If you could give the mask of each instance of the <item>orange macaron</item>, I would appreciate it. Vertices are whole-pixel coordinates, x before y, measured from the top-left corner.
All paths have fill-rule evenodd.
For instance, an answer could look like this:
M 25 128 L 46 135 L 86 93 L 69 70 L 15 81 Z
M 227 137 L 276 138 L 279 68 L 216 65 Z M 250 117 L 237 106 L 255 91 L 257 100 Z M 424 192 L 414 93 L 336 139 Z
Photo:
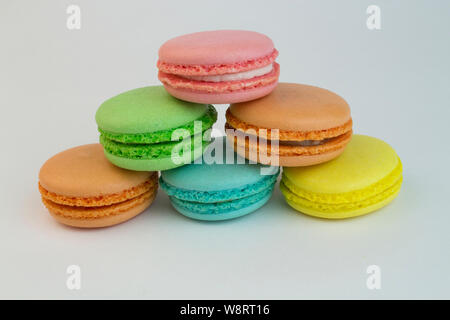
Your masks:
M 84 228 L 91 228 L 111 226 L 128 220 L 142 212 L 150 205 L 155 197 L 158 186 L 158 176 L 157 172 L 132 171 L 116 167 L 107 160 L 100 144 L 90 144 L 72 148 L 57 154 L 45 162 L 39 173 L 39 189 L 44 204 L 55 219 L 65 225 Z
M 351 138 L 352 134 L 352 120 L 349 106 L 343 98 L 328 90 L 313 86 L 290 83 L 279 83 L 272 93 L 262 98 L 253 101 L 231 104 L 226 113 L 226 130 L 228 138 L 233 142 L 237 153 L 247 158 L 261 163 L 291 167 L 312 165 L 328 161 L 340 155 Z

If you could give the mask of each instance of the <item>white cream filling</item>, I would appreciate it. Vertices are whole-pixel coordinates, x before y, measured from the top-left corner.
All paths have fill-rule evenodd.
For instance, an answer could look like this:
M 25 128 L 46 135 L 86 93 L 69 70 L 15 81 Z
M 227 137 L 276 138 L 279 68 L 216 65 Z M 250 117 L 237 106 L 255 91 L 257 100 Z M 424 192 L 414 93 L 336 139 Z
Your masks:
M 260 76 L 267 74 L 271 72 L 273 68 L 273 64 L 271 64 L 260 68 L 251 70 L 237 73 L 219 75 L 197 76 L 182 76 L 185 78 L 198 81 L 215 82 L 221 82 L 232 81 L 245 80 Z

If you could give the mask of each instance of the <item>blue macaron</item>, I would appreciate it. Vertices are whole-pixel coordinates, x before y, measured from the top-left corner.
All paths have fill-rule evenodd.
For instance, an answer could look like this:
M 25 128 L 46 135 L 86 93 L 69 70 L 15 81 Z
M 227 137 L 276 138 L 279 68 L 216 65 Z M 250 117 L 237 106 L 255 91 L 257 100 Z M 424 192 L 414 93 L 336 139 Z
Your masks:
M 265 204 L 270 198 L 279 173 L 279 167 L 269 167 L 254 163 L 235 154 L 232 146 L 227 146 L 227 140 L 223 137 L 215 139 L 205 151 L 202 158 L 194 163 L 173 169 L 161 172 L 160 183 L 161 188 L 168 194 L 174 208 L 183 215 L 193 219 L 213 221 L 232 219 L 251 213 Z

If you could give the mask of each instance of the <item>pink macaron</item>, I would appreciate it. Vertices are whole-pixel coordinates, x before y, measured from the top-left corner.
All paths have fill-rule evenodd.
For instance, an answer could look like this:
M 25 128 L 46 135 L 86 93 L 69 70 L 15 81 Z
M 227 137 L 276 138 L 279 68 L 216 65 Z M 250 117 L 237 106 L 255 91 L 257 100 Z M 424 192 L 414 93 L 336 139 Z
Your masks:
M 191 102 L 224 104 L 248 101 L 262 97 L 270 93 L 277 85 L 280 67 L 275 61 L 278 54 L 271 39 L 264 35 L 256 32 L 237 30 L 218 30 L 194 33 L 176 37 L 164 43 L 159 50 L 159 59 L 157 65 L 159 72 L 158 77 L 170 94 L 177 98 Z

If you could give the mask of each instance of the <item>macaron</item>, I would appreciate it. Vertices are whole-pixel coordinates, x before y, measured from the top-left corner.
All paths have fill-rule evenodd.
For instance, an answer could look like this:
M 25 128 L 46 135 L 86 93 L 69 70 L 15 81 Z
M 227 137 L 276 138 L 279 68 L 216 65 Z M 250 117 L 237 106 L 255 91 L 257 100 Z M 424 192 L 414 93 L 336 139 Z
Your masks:
M 328 161 L 340 155 L 351 138 L 352 134 L 352 120 L 349 106 L 345 100 L 338 95 L 328 90 L 313 86 L 290 83 L 279 83 L 272 93 L 258 100 L 231 104 L 226 113 L 226 130 L 228 138 L 234 142 L 237 153 L 247 158 L 261 163 L 292 167 L 313 165 Z
M 158 172 L 141 172 L 126 170 L 115 166 L 106 159 L 101 144 L 89 144 L 72 148 L 57 154 L 45 162 L 39 173 L 39 189 L 44 204 L 55 219 L 59 222 L 66 225 L 83 228 L 92 228 L 112 226 L 130 219 L 142 212 L 151 204 L 157 192 L 158 184 Z
M 274 89 L 278 81 L 280 69 L 275 60 L 278 54 L 271 39 L 264 35 L 256 32 L 239 30 L 218 30 L 199 32 L 180 36 L 169 40 L 162 45 L 159 50 L 159 58 L 157 65 L 159 72 L 158 77 L 170 94 L 180 99 L 198 103 L 215 103 L 219 104 L 241 102 L 256 99 L 266 95 Z
M 168 94 L 162 86 L 150 86 L 125 92 L 109 99 L 100 106 L 95 116 L 100 134 L 100 142 L 103 146 L 106 157 L 114 164 L 123 168 L 140 171 L 150 171 L 165 170 L 186 164 L 201 156 L 203 150 L 208 144 L 210 140 L 210 129 L 217 119 L 217 113 L 212 105 L 191 103 L 177 99 Z
M 280 187 L 289 205 L 300 212 L 316 217 L 332 219 L 339 219 L 355 217 L 372 212 L 385 206 L 393 200 L 399 193 L 402 182 L 402 163 L 393 148 L 386 143 L 378 139 L 363 135 L 354 135 L 352 139 L 340 157 L 328 162 L 308 167 L 293 167 L 283 168 L 282 180 Z
M 174 208 L 183 215 L 193 219 L 213 221 L 232 219 L 251 213 L 264 205 L 270 198 L 279 173 L 279 167 L 265 167 L 259 164 L 252 164 L 247 160 L 236 155 L 232 147 L 227 147 L 226 139 L 221 137 L 215 139 L 206 150 L 201 163 L 194 163 L 181 167 L 161 172 L 160 183 L 161 187 L 168 195 Z

